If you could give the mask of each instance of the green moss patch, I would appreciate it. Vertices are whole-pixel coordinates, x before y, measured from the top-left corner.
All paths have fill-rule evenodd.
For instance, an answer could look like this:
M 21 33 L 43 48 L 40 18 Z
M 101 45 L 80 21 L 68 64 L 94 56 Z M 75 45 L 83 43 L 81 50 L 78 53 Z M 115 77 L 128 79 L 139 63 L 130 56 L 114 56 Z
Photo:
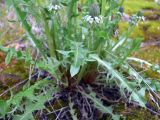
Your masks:
M 125 12 L 129 14 L 130 14 L 130 15 L 142 10 L 143 9 L 149 9 L 160 10 L 160 6 L 156 3 L 155 4 L 154 0 L 125 0 L 124 4 L 125 8 Z
M 160 53 L 159 55 L 160 51 L 159 47 L 155 46 L 149 46 L 147 47 L 146 47 L 140 50 L 133 55 L 135 56 L 142 59 L 149 61 L 148 62 L 160 64 L 160 58 L 159 60 L 160 56 Z
M 140 50 L 133 55 L 134 56 L 141 59 L 145 60 L 153 64 L 153 63 L 158 64 L 160 64 L 160 58 L 159 60 L 160 56 L 160 53 L 159 55 L 160 51 L 160 50 L 158 46 L 149 46 L 147 47 L 146 47 Z M 153 72 L 153 70 L 149 70 L 151 69 L 148 70 L 144 73 L 146 73 L 146 77 L 147 76 L 155 78 L 160 79 L 160 74 L 156 72 Z
M 152 40 L 158 40 L 160 37 L 160 20 L 159 22 L 157 21 L 143 21 L 145 22 L 140 22 L 136 28 L 135 26 L 135 28 L 131 34 L 130 38 L 131 37 L 132 38 L 143 37 L 145 41 Z M 127 29 L 128 27 L 129 26 L 127 22 L 122 22 L 119 24 L 120 34 L 124 33 Z

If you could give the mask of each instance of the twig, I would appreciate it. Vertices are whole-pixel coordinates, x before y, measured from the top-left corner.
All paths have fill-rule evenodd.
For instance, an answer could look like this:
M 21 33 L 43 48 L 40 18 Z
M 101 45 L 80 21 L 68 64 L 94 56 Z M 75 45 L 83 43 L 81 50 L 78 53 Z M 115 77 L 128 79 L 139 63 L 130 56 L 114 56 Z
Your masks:
M 64 107 L 60 109 L 53 111 L 49 113 L 46 114 L 49 115 L 53 113 L 55 113 L 62 110 L 69 108 L 69 106 L 65 106 L 67 107 Z
M 147 107 L 146 106 L 147 110 L 148 110 L 152 113 L 160 116 L 160 113 L 157 112 Z

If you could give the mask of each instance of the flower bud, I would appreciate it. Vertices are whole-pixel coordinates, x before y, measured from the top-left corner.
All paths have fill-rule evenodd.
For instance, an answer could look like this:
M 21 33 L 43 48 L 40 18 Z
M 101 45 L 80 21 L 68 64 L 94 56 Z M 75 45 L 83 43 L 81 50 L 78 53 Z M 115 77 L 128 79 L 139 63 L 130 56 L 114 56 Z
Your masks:
M 95 4 L 92 4 L 89 11 L 89 15 L 92 17 L 95 17 L 100 15 L 100 9 L 98 4 L 94 3 Z
M 143 14 L 140 10 L 137 14 L 137 16 L 141 17 L 142 15 L 143 17 Z
M 52 0 L 52 5 L 58 5 L 58 1 L 56 0 Z
M 120 7 L 119 10 L 120 13 L 124 13 L 124 7 Z

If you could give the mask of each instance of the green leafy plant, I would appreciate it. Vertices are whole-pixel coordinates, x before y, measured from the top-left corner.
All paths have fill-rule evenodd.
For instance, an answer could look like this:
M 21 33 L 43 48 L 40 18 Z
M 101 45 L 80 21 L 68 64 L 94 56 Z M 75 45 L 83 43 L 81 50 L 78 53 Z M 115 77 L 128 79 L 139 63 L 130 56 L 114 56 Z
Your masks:
M 146 89 L 150 90 L 155 94 L 155 92 L 149 85 L 145 78 L 144 78 L 130 66 L 129 61 L 132 60 L 143 62 L 144 61 L 129 58 L 134 51 L 138 50 L 141 42 L 141 38 L 130 39 L 129 36 L 136 25 L 142 19 L 139 13 L 131 17 L 130 24 L 127 32 L 121 35 L 115 37 L 115 33 L 118 28 L 118 24 L 123 14 L 122 7 L 124 0 L 88 0 L 87 2 L 75 0 L 7 0 L 7 4 L 15 10 L 18 20 L 24 28 L 31 43 L 38 53 L 38 61 L 36 58 L 36 63 L 32 58 L 27 61 L 32 64 L 34 63 L 37 68 L 47 71 L 53 76 L 55 81 L 52 85 L 63 86 L 62 89 L 69 88 L 74 89 L 77 84 L 84 83 L 91 84 L 97 81 L 99 81 L 98 76 L 102 77 L 101 82 L 105 85 L 116 85 L 120 88 L 121 96 L 126 97 L 126 93 L 129 93 L 129 101 L 134 101 L 138 102 L 140 106 L 145 108 L 146 101 L 145 96 Z M 37 109 L 44 109 L 43 103 L 52 97 L 50 91 L 54 92 L 59 91 L 52 88 L 47 89 L 48 98 L 40 94 L 36 97 L 33 93 L 33 90 L 38 83 L 23 91 L 14 96 L 6 103 L 9 105 L 13 104 L 14 106 L 23 109 L 19 106 L 23 97 L 27 97 L 26 109 L 21 114 L 17 115 L 13 114 L 15 119 L 25 119 L 23 120 L 33 119 L 32 113 Z M 94 102 L 94 106 L 102 112 L 110 114 L 114 120 L 119 119 L 119 116 L 114 114 L 111 108 L 104 106 L 102 101 L 96 97 L 95 93 L 88 94 L 84 92 L 80 93 Z M 1 47 L 2 50 L 7 52 L 6 63 L 8 65 L 12 57 L 26 60 L 28 57 L 24 51 L 19 51 L 17 52 L 11 49 L 5 50 Z M 73 119 L 76 119 L 76 114 L 71 99 L 69 104 L 70 108 L 70 112 Z M 37 34 L 34 30 L 38 25 L 40 29 L 40 34 Z M 48 85 L 49 83 L 42 80 L 42 83 Z M 0 101 L 0 105 L 3 104 L 4 101 Z M 129 80 L 128 77 L 132 77 L 132 80 Z M 3 110 L 0 114 L 4 115 Z M 136 88 L 140 86 L 140 90 Z M 101 73 L 107 73 L 104 75 Z M 6 107 L 4 106 L 0 108 Z

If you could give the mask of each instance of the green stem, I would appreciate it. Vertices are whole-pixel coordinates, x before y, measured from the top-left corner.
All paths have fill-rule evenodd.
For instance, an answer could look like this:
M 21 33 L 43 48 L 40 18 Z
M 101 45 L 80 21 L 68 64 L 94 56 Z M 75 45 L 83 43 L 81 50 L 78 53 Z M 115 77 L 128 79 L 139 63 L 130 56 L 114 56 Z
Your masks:
M 80 82 L 84 76 L 85 71 L 88 65 L 86 64 L 84 65 L 83 65 L 78 75 L 77 79 L 77 83 L 81 83 Z
M 54 27 L 55 24 L 53 20 L 51 21 L 53 22 L 50 30 L 50 28 L 49 27 L 47 19 L 46 21 L 45 13 L 43 13 L 43 18 L 45 31 L 48 38 L 47 42 L 48 40 L 48 44 L 50 52 L 51 57 L 54 57 L 58 60 L 60 60 L 60 56 L 59 56 L 57 51 L 55 50 L 57 50 L 55 34 L 55 25 Z M 61 65 L 59 66 L 59 70 L 62 74 L 64 71 Z
M 92 28 L 91 33 L 91 50 L 93 50 L 94 44 L 94 30 Z
M 119 60 L 117 64 L 113 66 L 115 68 L 123 63 L 124 61 L 127 57 L 128 55 L 129 57 L 129 55 L 132 51 L 133 50 L 128 50 L 127 54 L 123 56 L 123 57 L 120 61 Z M 123 44 L 121 46 L 125 43 L 126 40 L 127 42 L 127 40 L 131 34 L 135 26 L 132 26 L 129 28 L 124 41 Z
M 104 16 L 105 16 L 105 13 L 106 9 L 105 11 L 106 4 L 106 0 L 101 0 L 101 15 Z
M 122 0 L 120 4 L 120 6 L 122 6 L 124 2 L 124 0 Z
M 91 26 L 91 28 L 89 30 L 89 36 L 90 36 L 87 44 L 89 45 L 87 45 L 89 50 L 92 50 L 93 49 L 94 39 L 94 35 L 93 26 Z
M 55 49 L 56 51 L 55 44 L 55 37 L 54 32 L 51 36 L 50 30 L 47 19 L 46 18 L 45 13 L 46 12 L 42 11 L 42 15 L 44 26 L 45 31 L 46 35 L 48 38 L 47 42 L 48 42 L 49 51 L 51 56 L 52 57 L 56 57 L 56 56 Z M 53 25 L 52 27 L 54 27 Z
M 75 31 L 72 31 L 72 29 L 69 28 L 74 28 L 76 25 L 74 25 L 76 22 L 73 24 L 73 19 L 75 15 L 77 15 L 77 2 L 78 0 L 71 0 L 68 7 L 68 10 L 67 10 L 67 17 L 68 17 L 68 27 L 69 29 L 68 29 L 68 35 L 69 35 L 69 37 L 71 37 L 72 32 L 75 32 Z M 73 25 L 75 26 L 73 27 Z M 75 28 L 74 30 L 76 30 Z M 75 20 L 76 21 L 76 20 Z

